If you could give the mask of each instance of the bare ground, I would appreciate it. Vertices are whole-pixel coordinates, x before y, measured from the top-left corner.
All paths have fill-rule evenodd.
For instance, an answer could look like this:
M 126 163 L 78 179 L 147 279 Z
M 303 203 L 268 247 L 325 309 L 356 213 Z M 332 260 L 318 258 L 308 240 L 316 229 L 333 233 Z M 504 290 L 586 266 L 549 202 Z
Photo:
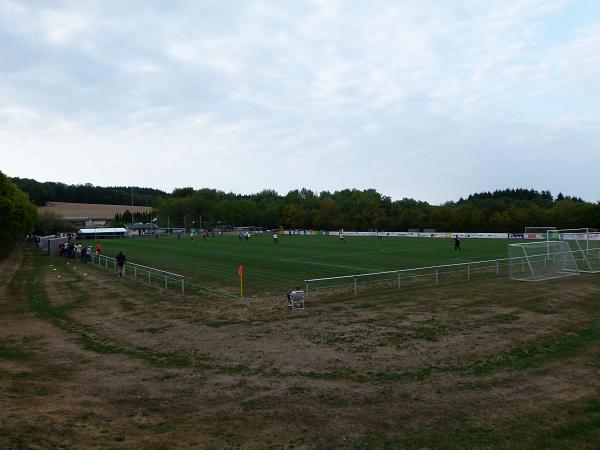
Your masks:
M 258 448 L 489 447 L 532 448 L 552 445 L 595 449 L 600 432 L 600 415 L 594 405 L 600 405 L 600 277 L 584 276 L 538 284 L 520 284 L 498 279 L 436 288 L 375 293 L 362 297 L 319 298 L 302 311 L 288 311 L 285 299 L 221 300 L 179 296 L 119 278 L 106 271 L 72 262 L 18 251 L 0 265 L 0 444 L 4 448 Z
M 98 219 L 113 219 L 116 213 L 122 214 L 126 211 L 135 212 L 142 212 L 151 213 L 152 207 L 124 205 L 89 204 L 85 203 L 56 202 L 50 202 L 45 206 L 39 207 L 38 210 L 42 213 L 47 212 L 51 212 L 63 217 L 88 217 Z

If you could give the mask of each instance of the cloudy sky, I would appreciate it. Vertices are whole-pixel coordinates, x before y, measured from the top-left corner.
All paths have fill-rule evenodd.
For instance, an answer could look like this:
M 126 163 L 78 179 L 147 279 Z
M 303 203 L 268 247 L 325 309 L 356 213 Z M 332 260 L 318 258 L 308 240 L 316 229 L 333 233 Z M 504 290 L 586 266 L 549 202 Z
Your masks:
M 157 187 L 169 191 L 178 186 L 207 187 L 248 194 L 267 188 L 283 193 L 302 186 L 316 191 L 372 187 L 396 200 L 407 196 L 437 204 L 476 192 L 508 187 L 530 187 L 579 196 L 591 201 L 600 200 L 600 0 L 335 0 L 45 1 L 0 0 L 0 170 L 9 175 L 47 181 Z

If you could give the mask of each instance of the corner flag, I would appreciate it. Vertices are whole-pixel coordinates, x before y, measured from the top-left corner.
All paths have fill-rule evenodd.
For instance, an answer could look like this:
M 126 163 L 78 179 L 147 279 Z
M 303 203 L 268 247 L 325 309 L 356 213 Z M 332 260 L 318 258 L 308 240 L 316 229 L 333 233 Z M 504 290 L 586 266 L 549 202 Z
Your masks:
M 240 265 L 238 270 L 238 274 L 240 278 L 240 298 L 243 298 L 243 267 L 244 266 Z

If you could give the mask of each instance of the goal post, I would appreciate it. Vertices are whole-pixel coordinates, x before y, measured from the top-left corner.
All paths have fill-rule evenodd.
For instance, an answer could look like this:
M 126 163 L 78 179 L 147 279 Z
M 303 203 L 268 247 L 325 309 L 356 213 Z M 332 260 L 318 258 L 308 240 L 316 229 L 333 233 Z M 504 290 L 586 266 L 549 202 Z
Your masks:
M 575 228 L 571 229 L 562 229 L 548 230 L 546 233 L 546 241 L 562 241 L 567 243 L 572 252 L 580 271 L 590 273 L 600 273 L 600 234 L 596 229 L 590 228 Z
M 530 281 L 540 281 L 576 275 L 579 274 L 579 269 L 568 244 L 564 241 L 542 241 L 527 243 L 509 244 L 508 249 L 508 260 L 509 276 L 511 280 Z

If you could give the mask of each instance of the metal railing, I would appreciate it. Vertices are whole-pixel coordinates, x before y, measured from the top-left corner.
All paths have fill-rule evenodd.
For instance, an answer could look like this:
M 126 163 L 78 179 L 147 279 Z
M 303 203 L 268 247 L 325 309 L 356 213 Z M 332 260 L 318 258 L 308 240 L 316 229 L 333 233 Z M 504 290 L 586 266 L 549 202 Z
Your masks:
M 311 279 L 304 280 L 305 294 L 308 299 L 309 293 L 325 290 L 352 290 L 356 297 L 360 290 L 366 286 L 395 288 L 423 286 L 434 286 L 440 284 L 468 280 L 477 277 L 494 277 L 508 275 L 508 258 L 439 265 L 380 272 Z
M 146 282 L 149 285 L 155 284 L 167 289 L 175 287 L 183 296 L 185 293 L 186 281 L 183 275 L 178 274 L 146 266 L 130 262 L 127 262 L 124 267 L 124 271 L 123 276 Z M 103 268 L 113 270 L 116 274 L 117 270 L 117 262 L 115 258 L 96 254 L 91 254 L 91 263 Z
M 510 278 L 511 264 L 520 264 L 525 270 L 526 258 L 514 256 L 510 258 L 506 258 L 431 266 L 361 274 L 311 279 L 304 280 L 306 298 L 311 293 L 329 290 L 352 290 L 356 297 L 361 289 L 369 286 L 395 288 L 425 286 L 434 286 L 440 284 L 469 280 L 473 278 L 506 276 Z M 580 251 L 571 252 L 579 266 L 583 261 L 591 267 L 587 270 L 581 267 L 576 267 L 576 272 L 600 273 L 600 249 L 595 248 L 584 252 Z M 597 270 L 592 270 L 594 261 L 597 265 Z M 546 263 L 546 255 L 540 255 L 544 259 L 544 267 Z
M 131 262 L 127 262 L 124 267 L 124 276 L 135 280 L 139 280 L 151 285 L 153 284 L 167 289 L 174 288 L 178 290 L 183 296 L 187 293 L 199 292 L 220 297 L 237 299 L 238 296 L 222 290 L 217 289 L 204 285 L 186 280 L 184 275 L 174 273 L 151 267 L 146 266 Z M 102 255 L 92 254 L 91 263 L 100 267 L 117 272 L 117 263 L 115 258 Z

